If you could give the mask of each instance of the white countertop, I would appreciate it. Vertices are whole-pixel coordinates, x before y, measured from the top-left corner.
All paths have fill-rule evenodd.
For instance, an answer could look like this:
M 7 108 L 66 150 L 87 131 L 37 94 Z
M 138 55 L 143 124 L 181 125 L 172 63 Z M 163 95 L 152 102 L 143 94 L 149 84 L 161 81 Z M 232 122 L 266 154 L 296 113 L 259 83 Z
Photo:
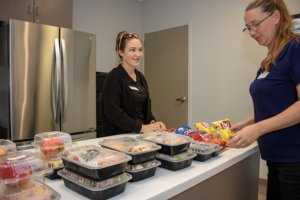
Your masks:
M 203 181 L 228 168 L 233 165 L 259 151 L 256 143 L 246 148 L 240 149 L 227 149 L 218 156 L 210 159 L 205 162 L 193 161 L 190 167 L 176 171 L 172 171 L 158 167 L 154 176 L 137 182 L 128 182 L 124 192 L 110 199 L 117 200 L 153 199 L 168 199 L 186 190 Z M 52 180 L 46 179 L 46 184 L 48 185 L 61 194 L 61 199 L 78 200 L 88 199 L 87 198 L 69 189 L 64 186 L 63 180 Z M 97 138 L 78 142 L 73 145 L 85 145 L 96 144 L 104 138 Z M 137 136 L 133 134 L 128 134 L 128 136 Z

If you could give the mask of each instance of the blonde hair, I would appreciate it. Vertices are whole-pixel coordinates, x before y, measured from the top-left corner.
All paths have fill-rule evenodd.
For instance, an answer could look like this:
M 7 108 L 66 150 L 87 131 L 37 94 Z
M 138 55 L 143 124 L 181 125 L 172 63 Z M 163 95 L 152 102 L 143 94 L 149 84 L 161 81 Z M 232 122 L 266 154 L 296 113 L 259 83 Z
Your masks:
M 274 37 L 275 37 L 273 41 L 272 40 L 271 48 L 267 56 L 261 63 L 261 67 L 266 71 L 270 71 L 271 65 L 276 63 L 275 62 L 281 52 L 289 41 L 296 38 L 299 38 L 300 36 L 294 33 L 293 33 L 292 29 L 293 25 L 291 16 L 283 0 L 254 0 L 248 4 L 245 11 L 248 11 L 255 8 L 261 8 L 264 13 L 268 13 L 269 14 L 274 13 L 277 9 L 280 13 L 280 20 L 278 24 L 277 30 Z

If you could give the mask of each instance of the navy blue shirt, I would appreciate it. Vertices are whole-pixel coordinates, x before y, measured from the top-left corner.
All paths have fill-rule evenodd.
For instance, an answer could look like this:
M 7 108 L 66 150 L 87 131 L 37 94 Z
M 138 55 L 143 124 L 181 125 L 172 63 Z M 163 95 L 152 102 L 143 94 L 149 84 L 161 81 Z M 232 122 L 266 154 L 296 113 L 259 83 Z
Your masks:
M 250 92 L 253 101 L 254 109 L 255 122 L 258 122 L 276 115 L 280 113 L 299 100 L 297 94 L 296 86 L 300 83 L 300 39 L 290 41 L 283 50 L 276 61 L 276 62 L 271 68 L 269 74 L 262 74 L 264 71 L 260 68 L 255 79 L 250 86 Z M 300 162 L 300 123 L 292 126 L 265 134 L 258 139 L 258 143 L 260 150 L 262 159 L 271 162 Z

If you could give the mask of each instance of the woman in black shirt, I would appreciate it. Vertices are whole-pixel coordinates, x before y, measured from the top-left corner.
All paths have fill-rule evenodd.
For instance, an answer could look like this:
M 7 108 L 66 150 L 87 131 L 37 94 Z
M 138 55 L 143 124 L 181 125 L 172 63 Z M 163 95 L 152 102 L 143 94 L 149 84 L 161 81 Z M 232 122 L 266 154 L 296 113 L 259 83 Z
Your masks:
M 151 101 L 149 95 L 148 86 L 145 78 L 142 73 L 136 69 L 140 65 L 143 54 L 143 50 L 141 41 L 138 35 L 133 33 L 129 33 L 125 31 L 121 31 L 117 36 L 115 49 L 121 59 L 121 63 L 109 73 L 105 82 L 102 99 L 102 108 L 103 130 L 105 136 L 126 133 L 133 133 L 131 132 L 141 133 L 151 131 L 162 130 L 166 128 L 163 122 L 156 122 L 151 110 Z

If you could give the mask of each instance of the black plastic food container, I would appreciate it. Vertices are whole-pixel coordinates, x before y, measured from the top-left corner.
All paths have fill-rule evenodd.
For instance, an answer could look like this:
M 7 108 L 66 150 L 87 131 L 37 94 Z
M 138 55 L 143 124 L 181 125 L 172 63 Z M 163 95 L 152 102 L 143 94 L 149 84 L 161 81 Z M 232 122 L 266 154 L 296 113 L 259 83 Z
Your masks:
M 109 139 L 105 139 L 99 142 L 100 145 L 109 148 L 116 150 L 131 156 L 133 158 L 127 163 L 133 164 L 137 164 L 141 163 L 155 159 L 156 153 L 157 151 L 161 149 L 161 146 L 157 145 L 156 143 L 127 136 L 117 138 Z
M 76 174 L 72 172 L 68 172 L 65 168 L 64 170 L 60 170 L 58 173 L 62 178 L 66 187 L 90 199 L 95 200 L 102 200 L 110 198 L 115 196 L 125 191 L 126 185 L 127 182 L 131 179 L 131 175 L 126 173 L 124 173 L 106 180 L 98 182 L 93 181 Z M 70 173 L 74 174 L 70 176 Z
M 202 162 L 209 160 L 211 157 L 215 157 L 218 156 L 222 148 L 220 145 L 206 142 L 203 142 L 193 141 L 190 146 L 190 150 L 196 153 L 197 155 L 194 159 L 194 160 Z
M 53 169 L 53 173 L 50 174 L 45 176 L 47 178 L 51 180 L 54 180 L 62 178 L 56 173 L 60 170 L 64 168 L 62 166 L 61 168 L 57 168 Z
M 149 132 L 141 135 L 136 138 L 138 138 L 154 142 L 161 146 L 161 149 L 157 151 L 164 154 L 173 155 L 186 151 L 187 150 L 188 150 L 190 144 L 192 140 L 192 139 L 186 136 L 181 135 L 172 133 L 162 132 Z
M 180 170 L 190 166 L 194 157 L 196 156 L 196 153 L 189 151 L 188 151 L 174 155 L 169 155 L 158 153 L 157 153 L 156 157 L 157 155 L 156 159 L 160 161 L 161 163 L 160 167 L 168 169 L 174 171 Z
M 83 146 L 72 148 L 71 150 L 62 152 L 60 155 L 63 162 L 65 168 L 96 181 L 98 181 L 106 179 L 122 173 L 125 171 L 125 168 L 128 161 L 131 160 L 131 156 L 129 156 L 123 153 L 113 150 L 94 145 L 90 145 L 88 146 Z M 102 165 L 98 164 L 100 163 L 105 163 Z
M 132 180 L 131 178 L 130 182 L 134 182 L 146 179 L 155 175 L 157 167 L 161 164 L 161 162 L 157 160 L 154 160 L 135 165 L 132 165 L 128 164 L 125 171 L 128 173 L 130 173 L 132 176 Z

